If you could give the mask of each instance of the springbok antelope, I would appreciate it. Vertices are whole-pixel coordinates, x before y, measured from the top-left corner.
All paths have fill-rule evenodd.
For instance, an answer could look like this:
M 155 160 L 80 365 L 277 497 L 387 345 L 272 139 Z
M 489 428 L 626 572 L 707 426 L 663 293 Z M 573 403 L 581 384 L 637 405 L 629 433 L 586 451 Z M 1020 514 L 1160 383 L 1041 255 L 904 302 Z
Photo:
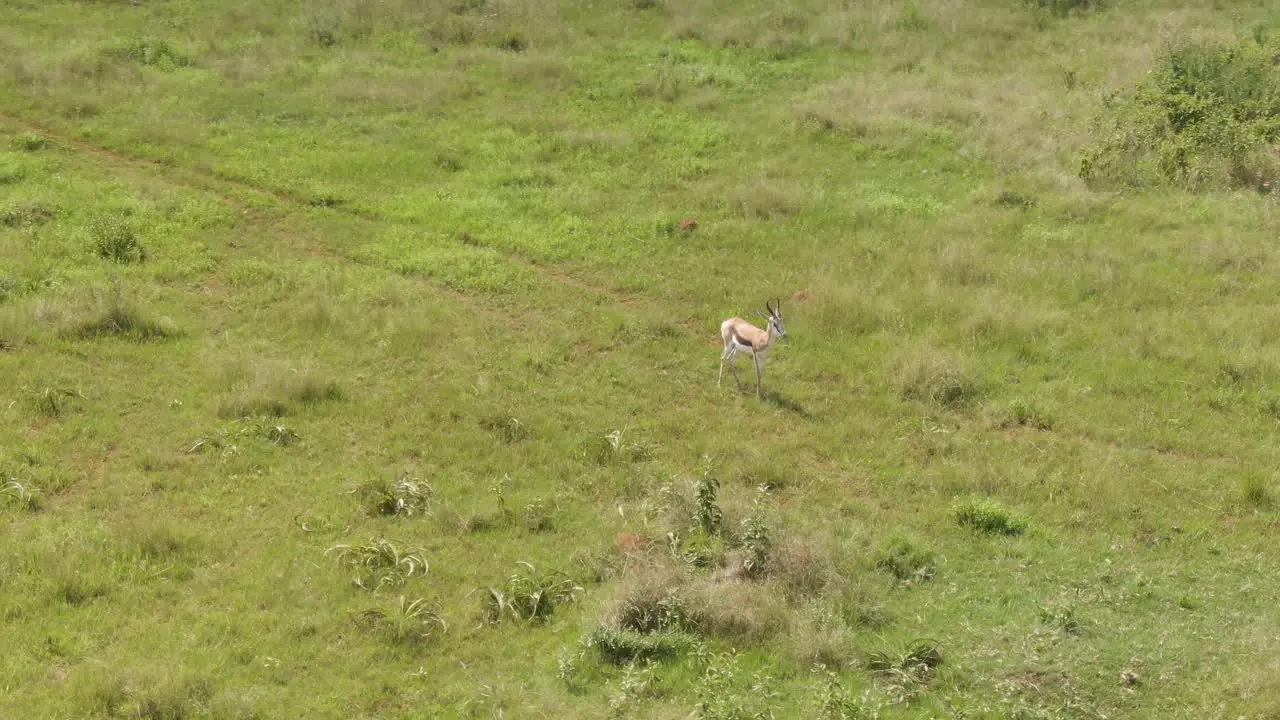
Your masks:
M 721 326 L 721 334 L 724 344 L 717 386 L 721 386 L 724 364 L 729 363 L 740 391 L 741 385 L 736 364 L 736 356 L 741 352 L 753 357 L 757 375 L 756 397 L 761 397 L 763 366 L 765 358 L 775 342 L 775 337 L 786 338 L 787 334 L 780 309 L 780 300 L 776 300 L 773 308 L 766 302 L 768 314 L 760 313 L 767 320 L 767 330 L 763 330 L 737 317 L 725 320 Z

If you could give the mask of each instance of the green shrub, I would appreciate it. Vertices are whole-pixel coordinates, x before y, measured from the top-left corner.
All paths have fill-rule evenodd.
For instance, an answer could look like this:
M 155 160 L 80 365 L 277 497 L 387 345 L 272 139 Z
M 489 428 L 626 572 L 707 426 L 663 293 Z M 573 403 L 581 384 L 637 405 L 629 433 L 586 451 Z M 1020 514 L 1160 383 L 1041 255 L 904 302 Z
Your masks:
M 984 532 L 1008 535 L 1020 535 L 1027 529 L 1027 523 L 1025 519 L 991 500 L 970 500 L 959 504 L 953 508 L 954 517 L 960 525 L 973 527 Z
M 1149 76 L 1128 96 L 1110 102 L 1095 131 L 1095 141 L 1081 156 L 1080 176 L 1095 186 L 1137 187 L 1166 184 L 1192 189 L 1249 185 L 1268 190 L 1280 177 L 1280 72 L 1275 63 L 1280 44 L 1260 36 L 1230 45 L 1189 41 L 1167 47 Z
M 888 572 L 898 579 L 905 582 L 918 582 L 930 579 L 936 574 L 935 557 L 933 552 L 908 536 L 899 534 L 891 537 L 886 541 L 878 554 L 875 564 L 877 568 Z
M 95 249 L 98 255 L 104 259 L 120 264 L 140 263 L 146 260 L 146 251 L 138 239 L 135 231 L 131 225 L 117 217 L 108 216 L 96 219 L 90 227 Z

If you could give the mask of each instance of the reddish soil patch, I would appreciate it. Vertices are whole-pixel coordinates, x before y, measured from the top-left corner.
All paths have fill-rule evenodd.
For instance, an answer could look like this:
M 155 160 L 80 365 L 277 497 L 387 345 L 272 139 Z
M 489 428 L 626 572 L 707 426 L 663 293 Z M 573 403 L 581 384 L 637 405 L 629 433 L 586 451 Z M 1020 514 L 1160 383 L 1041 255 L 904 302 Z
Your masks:
M 800 302 L 802 303 L 807 302 L 813 299 L 813 295 L 807 290 L 801 290 L 793 294 L 791 299 L 796 302 Z
M 622 532 L 615 535 L 615 543 L 622 553 L 635 553 L 643 551 L 649 543 L 648 539 L 640 535 L 634 533 Z
M 690 233 L 698 228 L 698 222 L 692 218 L 685 218 L 680 221 L 678 225 L 678 230 L 685 233 Z

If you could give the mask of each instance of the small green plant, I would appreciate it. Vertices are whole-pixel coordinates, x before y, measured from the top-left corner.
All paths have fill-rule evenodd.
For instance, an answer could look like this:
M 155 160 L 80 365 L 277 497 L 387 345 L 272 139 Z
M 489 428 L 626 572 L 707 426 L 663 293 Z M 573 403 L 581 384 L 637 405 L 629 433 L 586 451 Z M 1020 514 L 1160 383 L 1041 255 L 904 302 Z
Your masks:
M 562 572 L 539 573 L 532 564 L 520 560 L 516 572 L 511 575 L 504 586 L 488 586 L 476 589 L 473 593 L 481 593 L 482 603 L 482 619 L 489 624 L 497 624 L 508 618 L 521 622 L 539 623 L 548 620 L 554 613 L 557 606 L 576 600 L 583 588 Z
M 753 502 L 751 514 L 742 521 L 742 530 L 739 537 L 745 556 L 742 562 L 743 573 L 750 578 L 761 578 L 767 573 L 774 546 L 774 538 L 764 516 L 764 508 L 761 500 L 765 493 L 761 493 Z
M 876 557 L 875 564 L 878 569 L 885 570 L 904 583 L 917 583 L 932 579 L 936 573 L 936 562 L 934 553 L 913 538 L 903 534 L 894 534 L 882 546 Z
M 532 533 L 541 533 L 550 531 L 553 526 L 553 511 L 543 500 L 535 500 L 525 505 L 523 513 L 523 523 L 526 530 Z
M 50 141 L 44 136 L 38 133 L 29 131 L 21 133 L 14 138 L 14 147 L 19 150 L 25 152 L 35 152 L 49 147 Z
M 429 513 L 434 500 L 434 491 L 431 485 L 423 481 L 418 481 L 406 474 L 394 480 L 383 478 L 367 481 L 350 492 L 356 495 L 363 511 L 372 516 L 408 516 Z
M 333 553 L 338 563 L 353 571 L 352 583 L 363 590 L 376 591 L 384 587 L 399 587 L 404 585 L 409 577 L 416 575 L 425 575 L 428 571 L 428 565 L 420 549 L 400 547 L 384 538 L 361 544 L 339 544 L 326 550 L 325 555 Z
M 776 716 L 776 706 L 779 695 L 773 684 L 773 678 L 759 673 L 744 677 L 739 665 L 736 651 L 712 655 L 708 658 L 698 691 L 698 701 L 694 715 L 698 720 L 773 720 Z
M 94 220 L 90 226 L 90 233 L 94 242 L 94 247 L 99 257 L 120 264 L 140 263 L 146 261 L 147 253 L 139 240 L 133 227 L 127 222 L 116 216 L 103 216 Z
M 1028 427 L 1044 431 L 1052 430 L 1054 426 L 1054 420 L 1049 414 L 1032 402 L 1020 399 L 1015 401 L 1009 406 L 1006 417 L 1002 423 L 1002 427 Z
M 301 440 L 301 436 L 295 431 L 275 418 L 255 416 L 238 418 L 232 421 L 217 434 L 212 436 L 199 438 L 186 448 L 186 453 L 193 454 L 203 452 L 211 448 L 222 449 L 226 452 L 234 453 L 238 443 L 248 440 L 261 440 L 280 447 L 292 445 Z
M 1039 609 L 1038 614 L 1041 621 L 1057 628 L 1069 634 L 1075 635 L 1080 633 L 1082 628 L 1081 623 L 1073 607 L 1057 605 L 1042 605 Z
M 591 461 L 598 465 L 607 466 L 624 463 L 633 463 L 642 462 L 650 459 L 652 454 L 648 447 L 628 440 L 626 429 L 617 429 L 601 436 L 595 436 L 586 443 L 586 454 Z
M 114 54 L 145 66 L 155 67 L 166 71 L 190 65 L 190 59 L 175 48 L 167 40 L 151 38 L 138 38 L 115 50 Z
M 841 679 L 839 674 L 822 664 L 818 664 L 813 670 L 819 678 L 819 685 L 814 704 L 814 719 L 819 720 L 871 720 L 879 717 L 880 706 L 871 702 L 869 689 L 860 696 L 855 696 Z
M 723 515 L 718 503 L 719 480 L 705 473 L 697 484 L 695 500 L 695 512 L 694 519 L 695 525 L 708 535 L 715 535 L 720 531 Z
M 985 499 L 974 499 L 960 503 L 953 507 L 953 516 L 960 525 L 970 527 L 989 533 L 1008 535 L 1019 535 L 1025 532 L 1028 526 L 1027 520 L 991 500 Z
M 447 623 L 421 598 L 410 601 L 402 594 L 396 604 L 389 609 L 378 607 L 367 609 L 359 614 L 358 619 L 365 626 L 384 633 L 394 643 L 417 645 L 447 631 Z
M 39 488 L 31 485 L 23 485 L 16 480 L 12 479 L 0 487 L 0 505 L 13 505 L 32 512 L 40 510 L 43 506 L 43 494 Z

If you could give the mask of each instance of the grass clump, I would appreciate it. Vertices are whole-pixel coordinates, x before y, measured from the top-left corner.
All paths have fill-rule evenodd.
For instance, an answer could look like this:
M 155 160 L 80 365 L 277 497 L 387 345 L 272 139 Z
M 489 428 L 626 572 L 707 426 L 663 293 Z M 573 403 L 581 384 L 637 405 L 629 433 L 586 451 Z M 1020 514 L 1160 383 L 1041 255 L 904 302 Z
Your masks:
M 47 386 L 37 389 L 27 389 L 26 396 L 29 404 L 36 415 L 50 419 L 61 417 L 64 413 L 73 408 L 76 400 L 88 400 L 77 390 Z
M 999 534 L 1011 536 L 1023 534 L 1029 525 L 1026 519 L 991 500 L 983 499 L 975 499 L 962 502 L 952 508 L 953 518 L 961 525 L 971 527 L 986 533 Z
M 32 512 L 39 511 L 43 506 L 43 494 L 39 488 L 30 484 L 24 485 L 16 480 L 12 479 L 0 486 L 0 506 L 14 506 Z
M 407 474 L 393 480 L 385 478 L 364 482 L 351 492 L 356 495 L 361 509 L 370 516 L 409 516 L 428 513 L 434 501 L 434 490 L 430 484 L 423 481 L 417 481 Z
M 403 548 L 384 538 L 361 544 L 338 544 L 326 550 L 325 555 L 333 553 L 339 565 L 344 566 L 353 572 L 352 581 L 356 587 L 373 592 L 385 587 L 401 587 L 414 575 L 426 575 L 429 566 L 420 549 L 407 547 Z
M 620 666 L 638 662 L 671 660 L 685 653 L 697 643 L 696 638 L 692 634 L 676 631 L 642 632 L 626 629 L 617 629 L 601 625 L 582 638 L 582 646 L 595 651 L 605 663 Z
M 1265 509 L 1271 506 L 1273 501 L 1267 478 L 1262 473 L 1247 473 L 1240 481 L 1241 499 L 1246 505 L 1255 509 Z
M 189 66 L 191 62 L 190 58 L 181 52 L 166 40 L 162 39 L 144 37 L 135 39 L 124 45 L 109 52 L 109 54 L 146 66 L 168 71 Z
M 1097 186 L 1139 187 L 1153 185 L 1170 185 L 1196 190 L 1246 185 L 1269 191 L 1280 178 L 1280 78 L 1275 59 L 1280 53 L 1280 42 L 1259 36 L 1228 44 L 1188 41 L 1167 45 L 1148 77 L 1127 96 L 1111 103 L 1100 120 L 1095 142 L 1081 155 L 1080 177 Z
M 411 601 L 401 594 L 397 603 L 389 608 L 376 607 L 367 609 L 359 614 L 358 619 L 361 625 L 384 635 L 390 643 L 415 646 L 420 645 L 442 633 L 447 632 L 447 624 L 435 610 L 431 608 L 422 597 Z
M 100 258 L 119 264 L 131 264 L 144 262 L 148 255 L 140 241 L 135 230 L 131 224 L 116 216 L 103 216 L 94 220 L 89 229 L 95 251 Z
M 937 571 L 935 554 L 917 540 L 904 534 L 895 534 L 885 541 L 878 553 L 875 562 L 876 568 L 886 571 L 903 583 L 919 583 L 933 578 Z
M 547 621 L 554 613 L 557 606 L 574 601 L 584 589 L 560 570 L 540 574 L 531 563 L 520 561 L 516 572 L 511 575 L 504 586 L 488 586 L 475 590 L 482 596 L 482 619 L 489 624 L 497 624 L 508 618 L 520 623 L 539 623 Z
M 892 694 L 903 699 L 909 699 L 917 694 L 934 678 L 936 669 L 944 662 L 938 642 L 930 640 L 916 640 L 904 648 L 882 650 L 873 652 L 867 657 L 866 666 L 871 673 L 887 685 Z
M 897 371 L 897 380 L 901 395 L 904 399 L 920 401 L 950 409 L 954 409 L 967 405 L 980 395 L 981 389 L 978 379 L 968 373 L 957 360 L 941 353 L 925 352 L 900 362 Z
M 254 383 L 220 402 L 217 413 L 221 418 L 238 418 L 255 417 L 278 418 L 291 414 L 298 405 L 310 407 L 331 402 L 339 402 L 347 397 L 341 385 L 335 381 L 308 374 L 281 376 L 269 374 Z

